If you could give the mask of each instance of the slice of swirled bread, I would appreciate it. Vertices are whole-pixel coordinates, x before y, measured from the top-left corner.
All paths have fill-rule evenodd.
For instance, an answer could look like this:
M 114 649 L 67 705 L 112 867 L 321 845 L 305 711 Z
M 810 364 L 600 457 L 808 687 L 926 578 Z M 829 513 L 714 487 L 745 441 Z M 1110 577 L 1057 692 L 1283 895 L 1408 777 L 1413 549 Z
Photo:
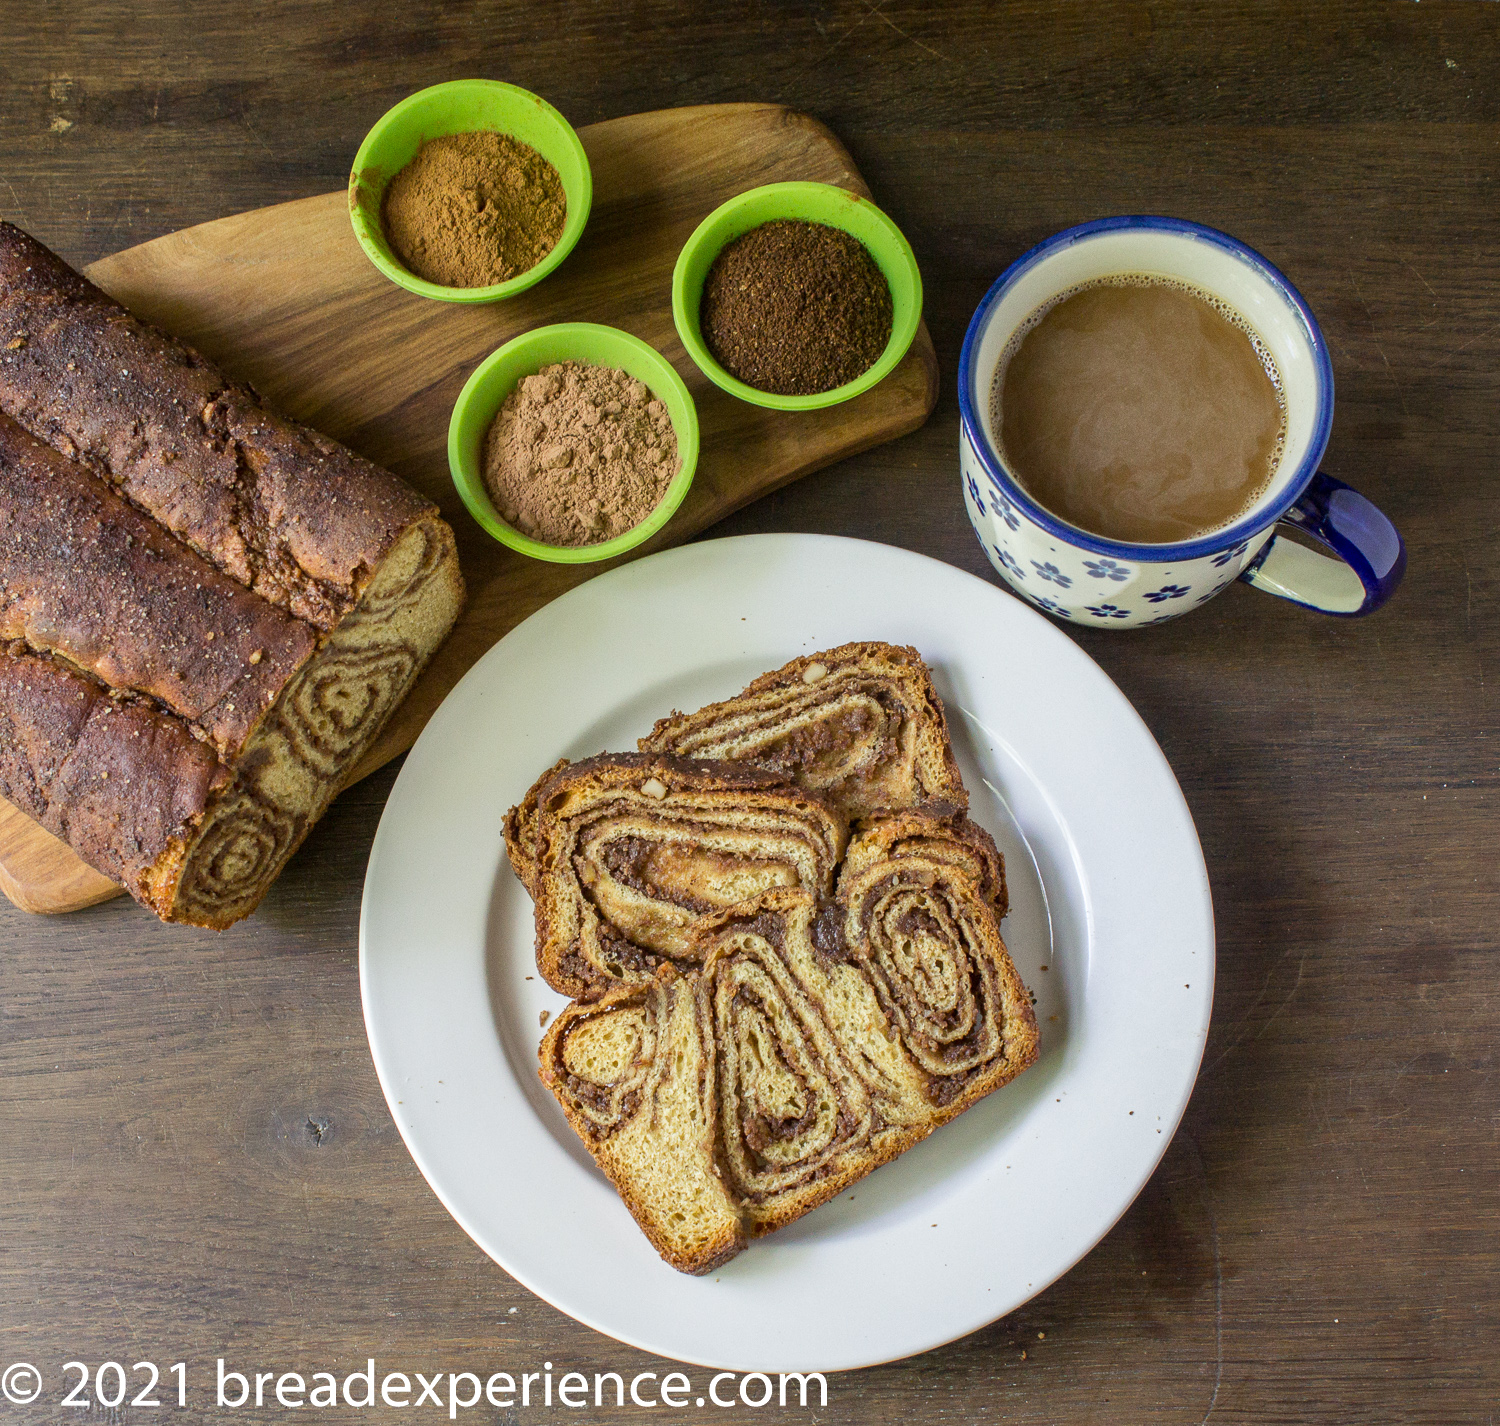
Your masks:
M 536 859 L 531 888 L 535 903 L 538 969 L 550 985 L 566 995 L 589 1000 L 618 984 L 650 980 L 661 963 L 697 964 L 691 929 L 701 917 L 776 887 L 801 887 L 816 895 L 829 895 L 845 842 L 846 824 L 820 798 L 757 769 L 628 753 L 605 755 L 560 768 L 537 791 L 535 821 Z
M 697 998 L 692 984 L 664 965 L 651 982 L 618 988 L 592 1004 L 573 1004 L 553 1022 L 539 1048 L 541 1078 L 555 1094 L 569 1121 L 662 1257 L 681 1272 L 704 1275 L 736 1255 L 746 1242 L 740 1215 L 717 1172 L 706 1110 L 715 1101 L 713 1048 L 699 1032 Z
M 944 713 L 926 665 L 915 649 L 878 642 L 858 642 L 800 658 L 755 680 L 740 695 L 689 714 L 676 713 L 658 722 L 639 750 L 700 759 L 739 760 L 772 771 L 824 796 L 850 817 L 867 816 L 881 809 L 909 807 L 936 798 L 966 808 L 967 796 L 951 748 Z
M 869 977 L 893 1035 L 898 1037 L 908 1059 L 922 1075 L 934 1125 L 946 1122 L 1032 1064 L 1038 1052 L 1037 1024 L 1031 1001 L 1002 940 L 992 897 L 958 860 L 921 851 L 898 849 L 894 855 L 866 861 L 860 870 L 846 867 L 838 888 L 845 942 L 851 957 Z
M 685 977 L 664 966 L 649 987 L 623 987 L 594 1004 L 569 1007 L 541 1045 L 542 1077 L 653 1243 L 672 1266 L 695 1273 L 719 1265 L 746 1243 L 797 1219 L 910 1147 L 1033 1063 L 1037 1048 L 1034 1013 L 1001 941 L 989 897 L 955 864 L 911 855 L 872 861 L 849 885 L 839 904 L 822 903 L 802 888 L 778 888 L 698 921 L 691 933 L 700 967 Z

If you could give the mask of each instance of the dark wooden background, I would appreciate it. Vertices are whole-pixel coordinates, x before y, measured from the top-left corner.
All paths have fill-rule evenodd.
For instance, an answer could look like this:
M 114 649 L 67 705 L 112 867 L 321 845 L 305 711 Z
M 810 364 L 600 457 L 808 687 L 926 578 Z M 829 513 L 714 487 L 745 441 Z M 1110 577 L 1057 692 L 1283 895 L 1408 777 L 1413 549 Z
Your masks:
M 541 91 L 577 124 L 660 106 L 735 99 L 781 100 L 831 124 L 917 249 L 946 393 L 923 431 L 768 497 L 711 533 L 810 529 L 892 541 L 992 578 L 959 502 L 954 371 L 964 326 L 982 292 L 1012 257 L 1061 226 L 1117 211 L 1170 212 L 1231 230 L 1283 267 L 1318 312 L 1333 351 L 1339 406 L 1325 468 L 1377 500 L 1407 536 L 1411 570 L 1394 605 L 1368 621 L 1324 619 L 1238 585 L 1187 620 L 1135 635 L 1070 631 L 1130 696 L 1166 750 L 1197 820 L 1215 893 L 1220 971 L 1208 1055 L 1186 1119 L 1155 1179 L 1095 1253 L 1019 1312 L 941 1351 L 837 1379 L 821 1422 L 1488 1422 L 1500 1411 L 1500 1081 L 1496 939 L 1497 430 L 1500 426 L 1500 5 L 1490 3 L 921 5 L 912 0 L 523 4 L 11 0 L 0 45 L 0 210 L 77 263 L 222 214 L 341 187 L 365 128 L 407 91 L 453 76 L 500 76 Z M 0 1362 L 32 1360 L 56 1383 L 64 1359 L 189 1361 L 199 1385 L 222 1354 L 234 1365 L 347 1371 L 367 1357 L 427 1372 L 562 1363 L 587 1371 L 669 1369 L 565 1319 L 491 1265 L 448 1217 L 407 1156 L 380 1095 L 363 1034 L 356 975 L 357 911 L 366 856 L 393 769 L 341 798 L 252 920 L 221 936 L 161 926 L 127 901 L 48 921 L 0 905 Z M 0 1404 L 0 1422 L 78 1420 L 76 1412 Z M 571 1419 L 623 1421 L 671 1413 L 587 1410 Z

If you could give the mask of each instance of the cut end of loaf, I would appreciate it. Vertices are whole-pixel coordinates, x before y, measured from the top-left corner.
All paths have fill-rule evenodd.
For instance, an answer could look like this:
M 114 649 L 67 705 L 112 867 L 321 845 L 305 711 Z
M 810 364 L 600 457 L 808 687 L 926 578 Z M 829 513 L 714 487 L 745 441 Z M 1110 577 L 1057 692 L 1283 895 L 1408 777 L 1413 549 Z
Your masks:
M 243 750 L 234 786 L 212 803 L 183 851 L 181 875 L 151 903 L 164 919 L 220 929 L 250 914 L 450 630 L 462 606 L 464 593 L 451 528 L 434 516 L 413 523 L 376 570 L 360 602 L 284 689 Z

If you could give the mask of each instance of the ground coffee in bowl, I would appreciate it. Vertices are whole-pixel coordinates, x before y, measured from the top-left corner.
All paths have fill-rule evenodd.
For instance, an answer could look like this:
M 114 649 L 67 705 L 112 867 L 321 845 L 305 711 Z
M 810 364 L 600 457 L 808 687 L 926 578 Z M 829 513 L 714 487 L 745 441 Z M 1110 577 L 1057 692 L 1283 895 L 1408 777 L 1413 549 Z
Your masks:
M 711 354 L 732 376 L 760 390 L 787 395 L 810 395 L 832 390 L 857 378 L 881 357 L 892 335 L 893 306 L 888 280 L 862 243 L 846 231 L 821 223 L 788 219 L 762 223 L 726 245 L 709 268 L 700 306 L 700 330 Z

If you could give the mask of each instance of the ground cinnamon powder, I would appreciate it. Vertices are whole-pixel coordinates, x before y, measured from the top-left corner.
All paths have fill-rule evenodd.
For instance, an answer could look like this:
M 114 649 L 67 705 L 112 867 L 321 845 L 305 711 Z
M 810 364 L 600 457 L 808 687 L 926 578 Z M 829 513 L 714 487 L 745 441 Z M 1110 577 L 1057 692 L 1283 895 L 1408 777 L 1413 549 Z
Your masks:
M 416 155 L 388 184 L 382 203 L 382 219 L 388 241 L 400 262 L 419 277 L 445 286 L 471 288 L 503 282 L 532 268 L 552 250 L 561 235 L 566 217 L 566 198 L 557 169 L 533 148 L 505 134 L 481 131 L 435 137 L 423 143 Z
M 517 384 L 495 418 L 484 442 L 483 477 L 499 516 L 522 533 L 545 543 L 572 547 L 593 544 L 621 535 L 645 519 L 662 499 L 678 468 L 677 441 L 668 411 L 642 382 L 615 368 L 568 361 L 548 366 Z

